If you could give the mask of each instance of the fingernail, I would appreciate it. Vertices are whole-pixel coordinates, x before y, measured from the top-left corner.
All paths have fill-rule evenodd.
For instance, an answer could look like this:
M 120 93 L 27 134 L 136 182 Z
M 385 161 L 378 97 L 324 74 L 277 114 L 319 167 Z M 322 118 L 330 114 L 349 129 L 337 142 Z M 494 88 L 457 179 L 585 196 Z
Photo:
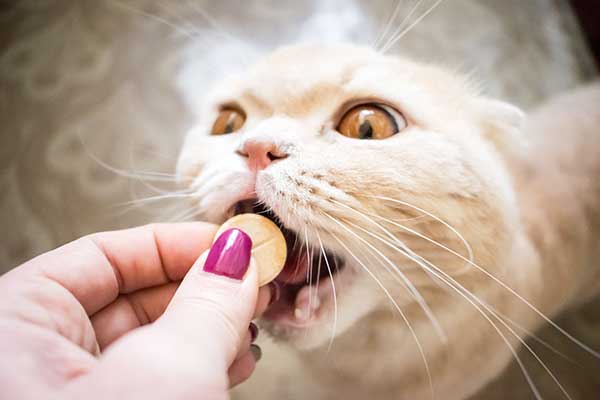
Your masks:
M 258 337 L 259 331 L 257 325 L 252 322 L 251 322 L 249 326 L 249 329 L 251 337 L 251 343 L 253 343 L 256 339 Z
M 248 268 L 250 261 L 252 245 L 251 239 L 247 234 L 240 230 L 235 228 L 226 231 L 221 234 L 213 244 L 206 259 L 203 270 L 207 272 L 239 280 L 243 280 L 242 279 Z
M 255 360 L 255 362 L 258 362 L 262 357 L 262 352 L 261 348 L 257 345 L 253 344 L 251 344 L 249 349 L 253 356 Z
M 274 281 L 272 281 L 268 286 L 270 290 L 270 295 L 269 306 L 278 300 L 279 300 L 280 296 L 280 288 L 278 283 Z

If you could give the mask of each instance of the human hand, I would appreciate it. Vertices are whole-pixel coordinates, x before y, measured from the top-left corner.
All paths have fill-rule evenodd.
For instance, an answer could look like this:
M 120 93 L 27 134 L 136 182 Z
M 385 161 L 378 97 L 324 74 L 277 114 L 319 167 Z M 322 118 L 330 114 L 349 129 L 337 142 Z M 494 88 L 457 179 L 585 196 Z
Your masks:
M 226 399 L 229 387 L 246 379 L 253 372 L 259 348 L 250 346 L 256 334 L 255 326 L 248 327 L 253 316 L 265 310 L 270 300 L 269 287 L 258 289 L 257 275 L 245 234 L 236 231 L 218 239 L 203 270 L 209 246 L 218 227 L 205 223 L 151 225 L 120 231 L 93 234 L 41 255 L 0 277 L 0 386 L 3 398 L 18 399 L 66 398 L 79 399 Z M 243 276 L 247 267 L 243 280 L 223 276 Z

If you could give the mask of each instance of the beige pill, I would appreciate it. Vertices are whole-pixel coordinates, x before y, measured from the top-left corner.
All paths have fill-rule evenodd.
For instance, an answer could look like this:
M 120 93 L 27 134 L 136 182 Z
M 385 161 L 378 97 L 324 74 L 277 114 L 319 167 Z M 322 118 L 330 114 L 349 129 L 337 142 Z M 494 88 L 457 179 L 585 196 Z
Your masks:
M 282 233 L 275 223 L 267 218 L 254 213 L 236 215 L 225 222 L 219 229 L 214 238 L 216 238 L 227 229 L 236 228 L 240 229 L 250 236 L 253 245 L 252 252 L 258 270 L 259 286 L 264 286 L 273 280 L 281 271 L 285 264 L 287 253 L 287 248 L 285 239 Z

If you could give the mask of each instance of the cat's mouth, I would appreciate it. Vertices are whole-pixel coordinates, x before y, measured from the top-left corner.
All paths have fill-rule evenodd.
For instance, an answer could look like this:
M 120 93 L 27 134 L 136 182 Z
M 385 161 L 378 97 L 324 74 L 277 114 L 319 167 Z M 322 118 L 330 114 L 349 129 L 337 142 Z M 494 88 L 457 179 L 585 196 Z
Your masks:
M 335 279 L 339 273 L 346 266 L 343 259 L 324 246 L 309 244 L 303 236 L 284 225 L 276 214 L 264 206 L 256 199 L 240 201 L 233 206 L 233 214 L 254 213 L 267 217 L 278 225 L 285 237 L 287 246 L 287 258 L 283 269 L 274 281 L 278 294 L 262 317 L 275 323 L 297 328 L 309 326 L 318 320 L 320 316 L 326 312 L 333 300 Z

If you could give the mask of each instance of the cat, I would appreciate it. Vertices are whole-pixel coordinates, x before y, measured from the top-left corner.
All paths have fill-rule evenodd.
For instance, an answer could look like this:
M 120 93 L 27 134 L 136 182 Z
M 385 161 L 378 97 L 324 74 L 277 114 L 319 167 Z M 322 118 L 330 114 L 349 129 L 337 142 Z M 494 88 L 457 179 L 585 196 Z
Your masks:
M 198 122 L 186 137 L 177 166 L 178 179 L 195 197 L 194 208 L 201 219 L 218 223 L 239 212 L 260 212 L 280 224 L 288 241 L 288 263 L 277 281 L 279 296 L 259 323 L 281 346 L 292 347 L 299 353 L 300 365 L 290 366 L 289 387 L 270 398 L 364 399 L 465 399 L 475 394 L 514 360 L 527 332 L 533 332 L 559 312 L 598 294 L 599 268 L 594 264 L 600 255 L 600 183 L 599 86 L 591 90 L 592 102 L 567 102 L 528 117 L 514 105 L 482 96 L 474 82 L 438 66 L 428 65 L 351 44 L 295 45 L 277 50 L 242 73 L 223 80 L 206 94 Z M 266 376 L 261 385 L 276 384 Z

